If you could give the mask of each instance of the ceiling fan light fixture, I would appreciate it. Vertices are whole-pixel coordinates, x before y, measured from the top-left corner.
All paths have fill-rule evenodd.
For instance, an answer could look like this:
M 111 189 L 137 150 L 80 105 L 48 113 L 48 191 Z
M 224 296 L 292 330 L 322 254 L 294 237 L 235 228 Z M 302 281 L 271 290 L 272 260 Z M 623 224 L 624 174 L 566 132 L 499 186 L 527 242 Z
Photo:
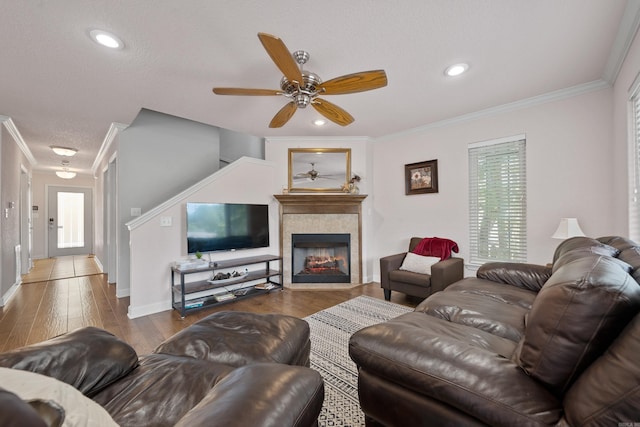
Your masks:
M 310 95 L 304 93 L 300 93 L 296 95 L 294 99 L 297 107 L 300 108 L 305 108 L 310 104 L 311 100 L 312 99 Z
M 97 43 L 103 46 L 113 49 L 122 49 L 124 46 L 124 44 L 120 38 L 113 34 L 106 31 L 97 29 L 89 30 L 90 37 Z
M 77 149 L 66 147 L 55 146 L 51 146 L 52 151 L 56 154 L 61 156 L 70 157 L 74 156 L 78 151 Z
M 449 77 L 453 77 L 458 76 L 464 73 L 469 69 L 469 65 L 466 63 L 460 63 L 449 66 L 445 70 L 445 75 Z

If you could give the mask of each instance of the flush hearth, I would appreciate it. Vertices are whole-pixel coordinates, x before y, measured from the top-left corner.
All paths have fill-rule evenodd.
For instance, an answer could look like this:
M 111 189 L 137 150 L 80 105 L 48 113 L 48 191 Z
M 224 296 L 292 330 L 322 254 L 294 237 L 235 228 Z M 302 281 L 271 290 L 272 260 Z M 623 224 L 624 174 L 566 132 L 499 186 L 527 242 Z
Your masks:
M 291 235 L 292 251 L 292 283 L 350 283 L 351 279 L 350 244 L 351 234 L 323 233 L 303 233 Z

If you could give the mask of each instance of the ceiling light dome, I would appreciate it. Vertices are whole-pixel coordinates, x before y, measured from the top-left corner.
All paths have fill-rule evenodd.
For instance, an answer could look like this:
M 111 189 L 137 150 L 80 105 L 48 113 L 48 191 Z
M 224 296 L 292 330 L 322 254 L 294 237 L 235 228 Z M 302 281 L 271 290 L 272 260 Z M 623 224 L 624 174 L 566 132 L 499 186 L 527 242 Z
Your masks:
M 52 151 L 57 155 L 70 157 L 75 155 L 76 154 L 78 150 L 73 148 L 56 146 L 51 146 Z
M 76 175 L 76 173 L 65 170 L 63 171 L 56 171 L 56 175 L 60 178 L 65 179 L 71 179 L 75 177 Z
M 464 73 L 469 69 L 469 65 L 465 63 L 460 63 L 449 66 L 445 70 L 445 75 L 449 76 L 450 77 L 458 76 Z
M 124 44 L 120 38 L 113 34 L 103 30 L 94 29 L 89 31 L 90 37 L 97 43 L 103 46 L 114 49 L 122 49 L 124 46 Z

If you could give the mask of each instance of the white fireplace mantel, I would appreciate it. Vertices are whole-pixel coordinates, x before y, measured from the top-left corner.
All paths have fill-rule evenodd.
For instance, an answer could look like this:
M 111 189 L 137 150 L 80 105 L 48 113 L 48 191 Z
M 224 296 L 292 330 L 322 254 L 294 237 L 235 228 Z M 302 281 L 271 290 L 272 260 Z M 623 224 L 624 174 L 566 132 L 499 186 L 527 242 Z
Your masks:
M 330 194 L 285 194 L 273 195 L 280 202 L 280 253 L 283 258 L 283 283 L 285 287 L 293 289 L 336 289 L 355 286 L 361 284 L 362 278 L 362 216 L 361 203 L 368 195 Z M 295 233 L 351 233 L 351 283 L 347 284 L 343 283 L 330 284 L 324 283 L 312 284 L 291 283 L 291 236 Z

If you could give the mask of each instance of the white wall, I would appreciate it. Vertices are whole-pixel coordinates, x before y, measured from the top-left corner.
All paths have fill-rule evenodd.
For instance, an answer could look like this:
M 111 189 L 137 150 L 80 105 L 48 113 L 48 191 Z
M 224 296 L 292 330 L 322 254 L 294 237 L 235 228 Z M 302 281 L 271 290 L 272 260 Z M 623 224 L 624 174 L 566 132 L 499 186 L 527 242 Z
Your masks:
M 591 236 L 599 236 L 619 232 L 620 228 L 612 218 L 615 211 L 612 189 L 617 184 L 614 180 L 611 149 L 612 107 L 612 90 L 607 88 L 578 96 L 460 122 L 455 124 L 430 127 L 377 141 L 373 145 L 375 198 L 374 202 L 375 234 L 373 250 L 377 257 L 404 251 L 411 236 L 438 236 L 455 240 L 460 245 L 460 254 L 465 260 L 469 260 L 468 227 L 468 165 L 467 148 L 470 143 L 526 133 L 527 167 L 527 217 L 528 261 L 534 263 L 548 263 L 558 242 L 550 238 L 561 217 L 577 217 L 585 233 Z M 438 159 L 439 181 L 439 193 L 405 196 L 403 164 Z M 376 265 L 375 277 L 379 279 L 379 265 Z
M 129 223 L 130 233 L 130 304 L 128 313 L 129 317 L 134 318 L 161 311 L 171 309 L 171 277 L 170 268 L 173 262 L 187 258 L 186 239 L 186 202 L 250 203 L 269 205 L 270 237 L 270 248 L 254 249 L 231 252 L 216 252 L 211 254 L 213 260 L 219 260 L 264 254 L 279 254 L 279 224 L 278 203 L 273 197 L 281 188 L 276 184 L 276 167 L 272 162 L 244 157 L 224 168 L 139 218 Z M 160 217 L 172 217 L 172 227 L 160 227 Z

